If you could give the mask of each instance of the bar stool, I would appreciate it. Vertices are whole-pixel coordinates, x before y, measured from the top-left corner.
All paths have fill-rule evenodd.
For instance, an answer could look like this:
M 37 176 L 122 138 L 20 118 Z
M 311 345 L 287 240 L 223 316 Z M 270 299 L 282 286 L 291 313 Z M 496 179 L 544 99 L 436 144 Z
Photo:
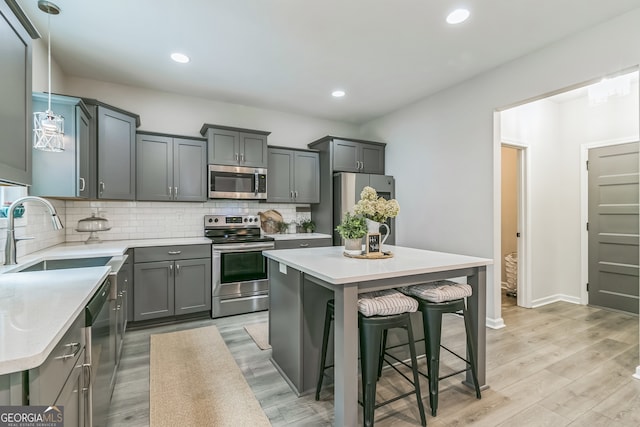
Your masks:
M 429 397 L 432 415 L 436 416 L 438 404 L 438 384 L 439 380 L 470 370 L 474 384 L 477 399 L 481 399 L 481 394 L 477 377 L 475 350 L 472 340 L 471 321 L 470 316 L 466 308 L 466 298 L 472 295 L 472 288 L 467 284 L 460 284 L 446 280 L 430 283 L 399 288 L 402 293 L 412 296 L 418 301 L 419 309 L 422 313 L 426 352 L 429 384 Z M 441 344 L 442 314 L 447 313 L 456 313 L 462 311 L 465 325 L 468 360 L 452 351 Z M 465 362 L 466 368 L 439 378 L 440 347 L 447 351 Z
M 394 289 L 360 294 L 358 302 L 358 317 L 362 384 L 362 402 L 365 426 L 373 426 L 375 409 L 415 393 L 417 401 L 422 426 L 426 426 L 426 419 L 420 391 L 419 378 L 414 340 L 411 326 L 410 313 L 417 311 L 418 304 L 416 300 L 406 296 Z M 383 335 L 391 328 L 401 328 L 407 331 L 413 377 L 413 381 L 401 373 L 404 378 L 414 386 L 414 390 L 400 395 L 386 401 L 376 404 L 376 385 L 380 375 L 379 371 L 385 354 L 382 344 Z M 334 365 L 325 366 L 327 349 L 331 323 L 334 318 L 335 307 L 333 300 L 328 300 L 326 307 L 322 347 L 315 400 L 319 400 L 319 395 L 323 380 L 325 370 Z M 400 372 L 395 366 L 391 365 L 396 371 Z

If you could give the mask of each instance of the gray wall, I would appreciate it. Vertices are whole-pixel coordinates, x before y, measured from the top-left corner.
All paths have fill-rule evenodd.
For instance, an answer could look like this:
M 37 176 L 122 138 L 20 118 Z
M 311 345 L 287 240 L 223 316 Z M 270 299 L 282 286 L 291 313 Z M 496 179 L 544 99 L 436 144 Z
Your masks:
M 394 113 L 362 126 L 362 137 L 391 142 L 387 148 L 387 173 L 396 176 L 396 195 L 402 209 L 397 221 L 397 244 L 470 254 L 491 258 L 498 257 L 496 239 L 499 235 L 499 182 L 499 167 L 493 167 L 499 156 L 499 143 L 494 142 L 494 111 L 637 65 L 640 61 L 640 52 L 637 48 L 637 41 L 640 37 L 640 9 L 568 38 L 429 97 Z M 488 301 L 487 314 L 489 324 L 501 325 L 499 285 L 490 267 L 487 274 L 488 282 L 494 284 L 487 294 Z

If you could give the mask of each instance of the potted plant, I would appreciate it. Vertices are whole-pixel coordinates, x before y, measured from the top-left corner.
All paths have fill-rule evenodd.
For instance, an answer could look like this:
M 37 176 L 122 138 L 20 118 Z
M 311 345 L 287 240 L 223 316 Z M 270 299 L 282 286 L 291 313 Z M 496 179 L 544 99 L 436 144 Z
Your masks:
M 341 223 L 335 228 L 345 241 L 345 253 L 353 255 L 358 255 L 362 253 L 362 239 L 367 233 L 367 226 L 365 218 L 359 215 L 352 215 L 351 213 L 347 212 L 343 218 Z
M 288 228 L 289 224 L 285 222 L 281 221 L 279 221 L 275 223 L 275 225 L 277 233 L 279 233 L 283 234 L 287 233 Z
M 300 227 L 307 233 L 313 233 L 315 230 L 316 226 L 314 222 L 310 219 L 305 219 L 300 222 Z

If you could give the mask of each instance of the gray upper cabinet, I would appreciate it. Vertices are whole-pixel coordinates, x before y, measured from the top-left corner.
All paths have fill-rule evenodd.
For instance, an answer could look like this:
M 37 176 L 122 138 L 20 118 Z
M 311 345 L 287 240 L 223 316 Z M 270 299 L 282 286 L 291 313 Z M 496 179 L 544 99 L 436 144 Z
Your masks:
M 333 171 L 379 174 L 384 174 L 384 146 L 377 143 L 368 143 L 348 140 L 333 139 Z
M 31 184 L 31 148 L 32 134 L 31 78 L 32 74 L 31 56 L 32 52 L 30 36 L 4 1 L 0 5 L 0 75 L 0 121 L 0 181 L 5 181 L 22 184 Z
M 98 155 L 98 199 L 135 200 L 135 140 L 136 118 L 118 111 L 112 110 L 103 106 L 98 106 L 97 120 L 98 124 L 98 135 L 97 139 Z
M 93 99 L 87 98 L 82 98 L 89 110 L 91 117 L 89 133 L 90 137 L 90 183 L 96 183 L 95 187 L 89 186 L 89 197 L 94 199 L 135 200 L 136 159 L 135 154 L 135 132 L 139 122 L 139 116 Z
M 268 147 L 268 160 L 269 168 L 267 192 L 267 201 L 274 203 L 318 203 L 320 196 L 319 156 L 317 152 L 313 151 L 295 150 L 277 147 Z
M 267 167 L 267 136 L 271 133 L 262 131 L 238 128 L 207 124 L 204 124 L 200 132 L 202 135 L 207 137 L 208 145 L 208 164 L 240 166 L 251 167 Z
M 206 140 L 181 138 L 151 133 L 138 133 L 136 139 L 136 200 L 166 201 L 206 201 Z
M 33 149 L 32 158 L 33 174 L 31 194 L 39 196 L 69 198 L 89 198 L 91 182 L 90 175 L 90 159 L 91 147 L 89 111 L 81 99 L 67 96 L 51 95 L 51 107 L 54 112 L 64 117 L 64 152 L 49 152 Z M 45 111 L 48 107 L 48 97 L 46 93 L 34 93 L 32 99 L 33 111 Z

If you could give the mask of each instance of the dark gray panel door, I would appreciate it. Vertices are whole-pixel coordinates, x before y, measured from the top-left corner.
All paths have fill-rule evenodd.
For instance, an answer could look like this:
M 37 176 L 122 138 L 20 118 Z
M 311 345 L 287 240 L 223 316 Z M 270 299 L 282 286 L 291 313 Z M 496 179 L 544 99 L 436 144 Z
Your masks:
M 185 260 L 175 261 L 175 314 L 178 315 L 206 311 L 211 310 L 212 299 L 211 270 L 211 259 L 191 259 Z
M 638 239 L 639 227 L 638 208 L 639 198 L 638 173 L 639 169 L 638 142 L 594 149 L 589 150 L 589 190 L 588 194 L 589 238 L 589 304 L 637 314 L 639 305 L 638 296 L 639 264 Z
M 134 265 L 134 321 L 140 321 L 174 315 L 174 261 L 160 261 L 158 262 L 138 263 Z
M 99 105 L 98 110 L 98 198 L 105 199 L 135 200 L 135 134 L 136 122 L 135 118 L 109 109 Z
M 78 181 L 77 185 L 79 189 L 77 193 L 79 197 L 87 198 L 91 196 L 90 187 L 92 184 L 90 174 L 91 163 L 90 158 L 91 150 L 90 145 L 91 141 L 90 128 L 90 119 L 80 106 L 76 106 L 76 133 L 78 152 L 77 159 Z
M 206 146 L 204 141 L 174 138 L 173 143 L 173 170 L 174 200 L 185 201 L 205 201 L 207 197 L 206 178 Z
M 355 142 L 336 139 L 333 142 L 333 171 L 338 172 L 338 171 L 347 172 L 359 172 L 359 153 L 358 155 L 359 144 Z
M 268 172 L 267 201 L 274 203 L 292 202 L 292 191 L 293 178 L 292 174 L 293 168 L 293 152 L 290 150 L 271 148 L 270 147 L 268 157 L 269 170 Z
M 173 199 L 174 186 L 173 183 L 173 143 L 170 137 L 142 134 L 138 134 L 136 138 L 136 170 L 137 200 L 154 200 L 161 201 Z
M 239 163 L 241 166 L 254 167 L 267 167 L 267 138 L 265 135 L 261 135 L 246 133 L 240 133 L 240 144 Z
M 6 180 L 18 183 L 31 184 L 31 143 L 32 139 L 31 132 L 32 127 L 31 84 L 32 69 L 31 62 L 31 39 L 18 21 L 5 2 L 0 2 L 0 77 L 0 151 L 0 180 Z
M 237 165 L 239 161 L 239 132 L 212 128 L 209 128 L 207 132 L 208 140 L 208 164 L 229 165 Z
M 296 151 L 294 159 L 294 188 L 295 202 L 300 203 L 319 203 L 319 198 L 320 187 L 319 180 L 319 158 L 318 153 L 310 152 L 302 152 Z
M 361 172 L 373 174 L 384 174 L 384 147 L 379 145 L 361 144 L 361 161 L 362 163 Z

